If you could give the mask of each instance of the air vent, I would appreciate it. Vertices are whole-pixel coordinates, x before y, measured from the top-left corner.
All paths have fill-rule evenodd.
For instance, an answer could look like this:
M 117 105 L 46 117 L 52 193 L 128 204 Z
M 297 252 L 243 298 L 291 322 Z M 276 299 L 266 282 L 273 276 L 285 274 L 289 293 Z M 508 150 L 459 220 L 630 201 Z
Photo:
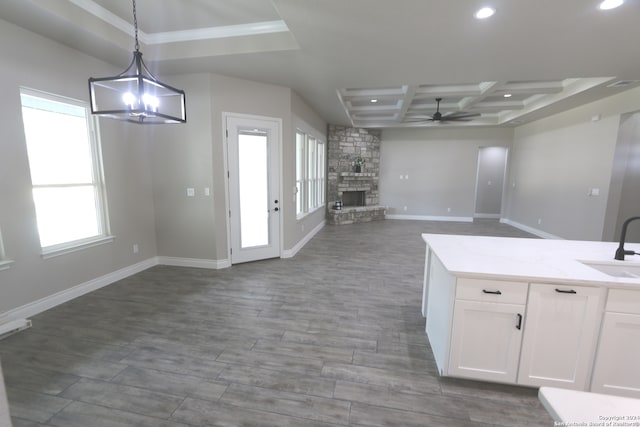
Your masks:
M 616 82 L 607 85 L 607 87 L 623 87 L 638 83 L 640 81 L 636 80 L 621 80 Z

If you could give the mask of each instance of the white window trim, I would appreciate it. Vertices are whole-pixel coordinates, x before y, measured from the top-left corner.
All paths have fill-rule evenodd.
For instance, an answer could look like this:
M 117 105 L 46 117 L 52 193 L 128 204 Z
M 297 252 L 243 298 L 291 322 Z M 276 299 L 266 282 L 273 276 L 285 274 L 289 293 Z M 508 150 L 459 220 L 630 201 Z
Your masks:
M 0 271 L 6 270 L 9 269 L 14 262 L 13 260 L 7 259 L 3 259 L 5 260 L 0 260 Z
M 11 264 L 15 263 L 14 262 L 13 260 L 6 258 L 6 255 L 4 247 L 2 233 L 1 228 L 0 231 L 0 271 L 5 270 L 10 268 Z
M 87 102 L 26 87 L 20 87 L 20 92 L 31 96 L 40 97 L 83 107 L 87 114 L 87 123 L 89 135 L 92 160 L 92 170 L 96 184 L 98 194 L 99 204 L 96 213 L 102 234 L 84 239 L 74 240 L 51 246 L 41 247 L 41 255 L 43 259 L 47 259 L 93 247 L 112 242 L 113 242 L 116 236 L 111 235 L 110 223 L 108 215 L 108 207 L 100 137 L 99 122 L 90 112 L 90 108 Z
M 113 242 L 116 236 L 110 235 L 108 236 L 102 236 L 79 240 L 58 245 L 50 246 L 42 249 L 41 255 L 43 259 L 47 259 L 83 250 L 89 248 Z
M 302 126 L 297 126 L 295 130 L 296 148 L 296 152 L 295 159 L 297 172 L 297 164 L 298 160 L 297 149 L 297 134 L 300 133 L 304 136 L 303 148 L 304 152 L 303 178 L 301 188 L 303 193 L 302 200 L 302 212 L 296 212 L 296 219 L 300 220 L 313 213 L 326 208 L 326 163 L 327 159 L 326 150 L 326 143 L 323 138 L 317 136 L 318 133 L 306 124 Z M 321 198 L 322 202 L 315 206 L 309 208 L 309 199 L 311 196 L 308 190 L 309 181 L 308 160 L 308 144 L 310 137 L 316 141 L 316 146 L 322 146 L 324 151 L 323 161 L 324 160 L 322 175 L 321 179 L 325 182 L 322 187 L 323 191 Z M 295 180 L 297 189 L 298 178 L 296 174 Z M 317 166 L 317 149 L 316 151 L 316 168 Z M 297 193 L 296 195 L 296 204 L 297 202 Z

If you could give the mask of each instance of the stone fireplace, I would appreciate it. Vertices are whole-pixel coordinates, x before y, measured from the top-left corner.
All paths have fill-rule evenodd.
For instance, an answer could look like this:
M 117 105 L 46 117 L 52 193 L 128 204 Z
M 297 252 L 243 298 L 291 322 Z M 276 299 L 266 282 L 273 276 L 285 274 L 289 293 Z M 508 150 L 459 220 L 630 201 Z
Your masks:
M 380 142 L 381 131 L 330 125 L 328 133 L 328 154 L 327 195 L 328 205 L 327 216 L 329 224 L 346 224 L 384 219 L 386 207 L 379 206 L 379 192 L 378 188 L 379 180 Z M 355 162 L 358 158 L 363 160 L 364 164 L 360 170 L 356 171 Z M 335 209 L 336 201 L 342 201 L 343 207 L 339 210 Z

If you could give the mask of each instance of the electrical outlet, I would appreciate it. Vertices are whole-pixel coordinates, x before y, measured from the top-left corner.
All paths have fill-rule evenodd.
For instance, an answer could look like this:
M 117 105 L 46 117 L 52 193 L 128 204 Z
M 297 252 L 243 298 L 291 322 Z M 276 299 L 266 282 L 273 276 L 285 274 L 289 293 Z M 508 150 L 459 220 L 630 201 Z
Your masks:
M 136 244 L 133 244 L 133 253 L 136 254 L 139 252 L 139 246 L 136 242 Z
M 542 223 L 542 219 L 540 218 L 538 218 L 538 225 L 541 225 Z
M 447 212 L 451 212 L 452 210 L 449 206 L 447 209 Z
M 405 205 L 403 208 L 404 211 L 407 211 L 408 209 L 407 205 L 406 207 Z

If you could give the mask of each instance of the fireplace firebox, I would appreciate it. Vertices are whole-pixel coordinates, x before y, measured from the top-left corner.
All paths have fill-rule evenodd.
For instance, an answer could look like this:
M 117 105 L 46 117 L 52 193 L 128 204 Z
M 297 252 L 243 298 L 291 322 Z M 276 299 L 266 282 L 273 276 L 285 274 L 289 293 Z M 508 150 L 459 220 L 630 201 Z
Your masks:
M 344 191 L 342 195 L 343 206 L 347 207 L 362 206 L 366 206 L 366 195 L 365 191 Z

